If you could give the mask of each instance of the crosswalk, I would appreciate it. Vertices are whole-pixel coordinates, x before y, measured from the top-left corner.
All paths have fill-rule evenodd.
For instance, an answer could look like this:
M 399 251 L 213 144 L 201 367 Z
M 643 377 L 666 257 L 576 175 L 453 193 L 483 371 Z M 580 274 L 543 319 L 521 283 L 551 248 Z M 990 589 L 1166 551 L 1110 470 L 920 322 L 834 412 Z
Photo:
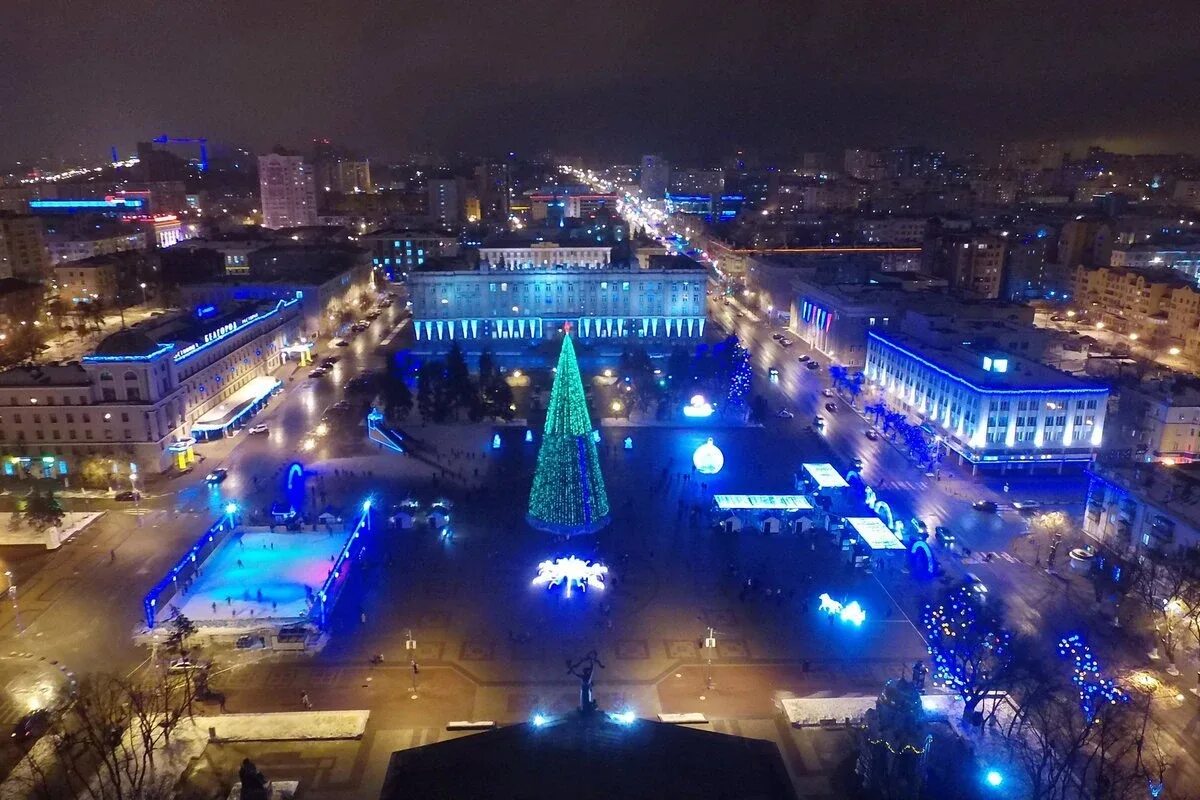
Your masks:
M 963 564 L 974 564 L 993 563 L 998 559 L 1013 564 L 1024 563 L 1009 553 L 1002 551 L 987 551 L 985 552 L 974 552 L 969 556 L 963 558 Z

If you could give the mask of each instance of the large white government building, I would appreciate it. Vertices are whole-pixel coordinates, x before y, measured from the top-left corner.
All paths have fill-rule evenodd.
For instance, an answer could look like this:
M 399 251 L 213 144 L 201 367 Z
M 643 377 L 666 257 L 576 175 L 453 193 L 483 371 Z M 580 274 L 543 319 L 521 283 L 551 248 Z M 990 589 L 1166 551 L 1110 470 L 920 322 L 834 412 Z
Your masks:
M 864 374 L 869 382 L 882 391 L 882 399 L 889 405 L 922 418 L 943 442 L 973 467 L 997 465 L 1002 467 L 1047 465 L 1059 468 L 1070 462 L 1090 462 L 1102 439 L 1109 388 L 1071 376 L 1024 357 L 995 350 L 931 343 L 903 333 L 869 330 Z
M 77 473 L 87 459 L 100 458 L 115 478 L 188 466 L 194 458 L 193 445 L 197 439 L 216 438 L 245 423 L 269 398 L 281 382 L 270 374 L 286 358 L 306 360 L 310 345 L 302 339 L 301 292 L 288 298 L 238 303 L 220 309 L 210 306 L 153 319 L 106 337 L 91 355 L 73 363 L 17 366 L 0 373 L 0 460 L 5 475 L 20 477 L 69 477 Z
M 417 351 L 444 352 L 456 341 L 466 350 L 514 351 L 553 337 L 564 323 L 572 323 L 573 333 L 581 342 L 617 346 L 638 342 L 652 350 L 665 349 L 678 342 L 696 341 L 705 334 L 706 270 L 685 258 L 660 268 L 642 269 L 609 261 L 608 256 L 584 252 L 610 248 L 562 248 L 580 251 L 579 260 L 568 264 L 516 266 L 517 261 L 481 259 L 478 269 L 410 271 L 408 281 Z

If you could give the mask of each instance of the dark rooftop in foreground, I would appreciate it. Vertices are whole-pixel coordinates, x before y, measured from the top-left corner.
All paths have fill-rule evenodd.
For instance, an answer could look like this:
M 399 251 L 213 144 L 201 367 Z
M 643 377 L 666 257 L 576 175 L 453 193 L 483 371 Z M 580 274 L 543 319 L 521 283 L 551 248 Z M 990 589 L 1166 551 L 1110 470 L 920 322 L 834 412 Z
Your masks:
M 550 719 L 540 727 L 529 722 L 393 753 L 380 800 L 484 799 L 561 800 L 658 800 L 662 798 L 698 800 L 781 800 L 795 797 L 777 746 L 772 742 L 640 719 L 626 725 L 601 712 L 586 714 L 577 711 Z

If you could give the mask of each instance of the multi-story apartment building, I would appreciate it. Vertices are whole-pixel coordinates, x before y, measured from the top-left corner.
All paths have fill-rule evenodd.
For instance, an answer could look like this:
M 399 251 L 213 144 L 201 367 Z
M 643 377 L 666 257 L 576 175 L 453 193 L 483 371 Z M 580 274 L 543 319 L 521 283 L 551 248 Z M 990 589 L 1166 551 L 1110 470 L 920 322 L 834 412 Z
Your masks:
M 951 286 L 971 296 L 983 299 L 999 298 L 1003 277 L 1005 243 L 1003 237 L 987 234 L 945 234 L 934 243 L 936 248 L 932 254 L 932 271 L 947 278 Z
M 1200 241 L 1187 244 L 1140 244 L 1115 246 L 1112 251 L 1110 265 L 1115 268 L 1141 270 L 1171 269 L 1180 273 L 1194 284 L 1200 284 Z
M 271 153 L 258 158 L 262 215 L 264 227 L 271 229 L 317 225 L 317 203 L 312 169 L 301 156 Z
M 435 178 L 429 180 L 427 184 L 427 204 L 428 216 L 435 224 L 445 226 L 457 226 L 462 218 L 463 199 L 459 190 L 460 180 L 453 178 Z
M 44 239 L 42 222 L 38 217 L 10 212 L 0 212 L 0 278 L 15 278 L 37 282 L 45 280 L 49 277 L 51 264 L 49 253 Z
M 922 243 L 928 231 L 928 218 L 922 217 L 885 216 L 887 217 L 860 219 L 857 224 L 857 233 L 859 242 L 865 244 L 894 245 L 913 245 Z
M 45 238 L 52 265 L 56 266 L 66 262 L 79 261 L 88 258 L 116 253 L 147 249 L 147 235 L 144 230 L 132 229 L 128 226 L 109 228 L 102 226 L 91 230 L 70 228 L 65 226 L 59 230 L 47 231 Z
M 640 187 L 643 194 L 647 199 L 663 199 L 670 185 L 671 169 L 670 164 L 661 155 L 644 155 L 641 162 Z
M 652 350 L 665 350 L 675 343 L 694 342 L 703 336 L 705 325 L 705 289 L 707 273 L 697 264 L 684 259 L 685 265 L 663 268 L 562 268 L 532 266 L 515 269 L 496 268 L 483 261 L 476 270 L 411 271 L 408 280 L 417 350 L 429 352 L 444 351 L 456 341 L 466 349 L 519 350 L 552 338 L 564 323 L 571 323 L 580 342 L 620 348 L 638 343 Z
M 1083 521 L 1083 530 L 1115 553 L 1129 557 L 1151 554 L 1172 554 L 1200 545 L 1200 475 L 1195 464 L 1168 466 L 1160 464 L 1119 465 L 1095 464 L 1090 471 L 1090 481 Z
M 1176 271 L 1161 269 L 1134 270 L 1113 268 L 1088 269 L 1080 266 L 1075 272 L 1074 290 L 1077 303 L 1087 313 L 1089 321 L 1120 334 L 1128 336 L 1131 341 L 1145 345 L 1163 348 L 1174 354 L 1182 353 L 1190 358 L 1200 357 L 1200 289 Z
M 358 243 L 371 251 L 372 264 L 382 270 L 389 280 L 402 281 L 409 271 L 422 268 L 427 259 L 455 257 L 459 255 L 460 243 L 457 237 L 447 232 L 436 230 L 380 229 L 359 237 Z
M 884 401 L 923 420 L 962 461 L 971 463 L 973 470 L 981 466 L 1022 467 L 1052 466 L 1061 470 L 1066 463 L 1089 463 L 1102 439 L 1109 388 L 1081 380 L 1000 348 L 934 344 L 899 331 L 869 330 L 865 373 L 868 381 L 880 390 Z
M 88 458 L 101 458 L 114 476 L 127 477 L 140 471 L 161 471 L 187 463 L 196 440 L 218 437 L 244 422 L 265 403 L 280 381 L 268 374 L 293 352 L 300 359 L 308 351 L 300 336 L 299 295 L 288 299 L 234 304 L 221 310 L 210 306 L 147 321 L 106 337 L 89 357 L 68 364 L 18 366 L 0 373 L 0 460 L 7 475 L 48 476 L 74 475 Z
M 108 305 L 116 301 L 118 293 L 118 265 L 116 261 L 105 256 L 96 256 L 90 258 L 63 263 L 54 268 L 54 281 L 59 298 L 65 303 L 72 304 L 95 301 Z

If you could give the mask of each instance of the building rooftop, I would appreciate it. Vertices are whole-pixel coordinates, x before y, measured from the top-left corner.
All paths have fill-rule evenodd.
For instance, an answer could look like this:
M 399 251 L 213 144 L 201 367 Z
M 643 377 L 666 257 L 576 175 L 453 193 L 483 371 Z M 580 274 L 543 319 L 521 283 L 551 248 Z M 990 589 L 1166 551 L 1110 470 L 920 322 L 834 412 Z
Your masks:
M 61 365 L 23 365 L 11 367 L 0 373 L 0 386 L 88 386 L 91 382 L 89 374 L 78 362 Z
M 1159 463 L 1145 463 L 1113 465 L 1096 462 L 1089 470 L 1091 474 L 1121 488 L 1167 515 L 1185 520 L 1200 529 L 1200 462 L 1169 466 Z
M 1108 391 L 1108 386 L 1089 382 L 1015 354 L 991 349 L 975 349 L 965 346 L 940 346 L 894 331 L 882 332 L 872 329 L 868 334 L 869 339 L 905 353 L 925 363 L 934 369 L 975 389 L 987 391 L 1088 391 L 1100 393 Z
M 543 724 L 520 724 L 392 753 L 380 798 L 386 800 L 405 798 L 452 798 L 466 800 L 498 798 L 596 800 L 603 799 L 646 800 L 661 798 L 776 800 L 795 796 L 778 748 L 773 742 L 641 719 L 624 724 L 601 712 L 586 714 L 575 712 L 547 719 Z

